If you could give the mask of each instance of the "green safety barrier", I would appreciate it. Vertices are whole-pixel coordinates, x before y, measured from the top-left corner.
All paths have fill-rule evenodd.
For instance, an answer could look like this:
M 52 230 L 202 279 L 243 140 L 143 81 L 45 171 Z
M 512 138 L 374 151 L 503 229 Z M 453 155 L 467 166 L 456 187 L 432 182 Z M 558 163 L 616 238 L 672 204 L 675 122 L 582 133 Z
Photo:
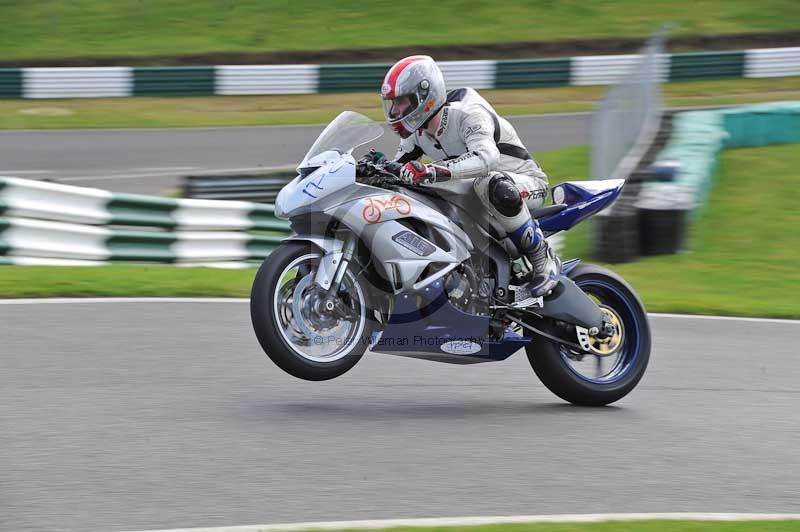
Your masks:
M 740 51 L 724 52 L 692 53 L 673 54 L 670 56 L 669 81 L 684 81 L 708 79 L 719 79 L 744 77 L 745 65 L 745 52 Z
M 723 126 L 728 135 L 725 144 L 726 148 L 765 146 L 773 144 L 800 143 L 800 102 L 778 102 L 743 108 L 739 108 L 721 111 Z
M 23 95 L 23 69 L 15 68 L 0 68 L 0 98 L 21 98 Z
M 569 85 L 571 74 L 571 58 L 559 59 L 521 60 L 497 61 L 495 86 L 499 88 L 544 87 Z
M 335 92 L 360 91 L 379 92 L 383 79 L 391 65 L 387 64 L 365 64 L 361 65 L 323 65 L 319 67 L 318 92 Z
M 341 92 L 379 92 L 382 81 L 391 64 L 387 63 L 366 64 L 294 65 L 135 67 L 96 68 L 87 70 L 64 68 L 0 68 L 0 98 L 85 97 L 102 95 L 113 96 L 198 96 L 209 95 L 322 93 Z M 632 55 L 617 56 L 596 56 L 508 60 L 464 61 L 448 61 L 443 69 L 447 78 L 457 81 L 459 86 L 479 86 L 485 88 L 526 88 L 613 83 L 629 74 L 632 61 Z M 800 75 L 800 46 L 771 49 L 665 54 L 666 81 L 687 81 L 713 79 L 762 78 Z
M 211 66 L 204 66 L 200 67 L 145 67 L 133 69 L 133 96 L 152 96 L 156 95 L 179 96 L 196 96 L 213 95 L 215 91 L 215 68 Z

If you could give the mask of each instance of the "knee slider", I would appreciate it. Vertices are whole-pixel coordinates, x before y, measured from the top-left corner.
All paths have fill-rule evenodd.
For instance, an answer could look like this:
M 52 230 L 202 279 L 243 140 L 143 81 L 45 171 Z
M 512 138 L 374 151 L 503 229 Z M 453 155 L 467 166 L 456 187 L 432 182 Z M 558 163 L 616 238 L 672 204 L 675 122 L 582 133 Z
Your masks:
M 522 208 L 523 202 L 521 195 L 513 179 L 504 174 L 499 173 L 493 175 L 490 179 L 488 185 L 488 198 L 491 203 L 499 213 L 505 216 L 512 217 L 518 214 Z

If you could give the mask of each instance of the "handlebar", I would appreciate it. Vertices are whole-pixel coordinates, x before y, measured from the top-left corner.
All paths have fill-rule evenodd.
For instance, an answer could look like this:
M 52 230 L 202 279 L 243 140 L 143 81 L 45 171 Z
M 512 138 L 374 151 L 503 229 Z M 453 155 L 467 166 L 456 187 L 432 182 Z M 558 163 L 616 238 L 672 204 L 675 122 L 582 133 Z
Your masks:
M 400 170 L 402 165 L 393 161 L 388 161 L 383 154 L 372 149 L 370 152 L 359 160 L 356 165 L 356 174 L 358 179 L 367 184 L 374 186 L 399 185 L 403 183 L 398 176 Z
M 368 185 L 395 190 L 399 186 L 410 189 L 416 189 L 424 186 L 411 184 L 400 179 L 399 174 L 404 165 L 394 161 L 390 161 L 381 153 L 373 149 L 356 163 L 356 179 Z

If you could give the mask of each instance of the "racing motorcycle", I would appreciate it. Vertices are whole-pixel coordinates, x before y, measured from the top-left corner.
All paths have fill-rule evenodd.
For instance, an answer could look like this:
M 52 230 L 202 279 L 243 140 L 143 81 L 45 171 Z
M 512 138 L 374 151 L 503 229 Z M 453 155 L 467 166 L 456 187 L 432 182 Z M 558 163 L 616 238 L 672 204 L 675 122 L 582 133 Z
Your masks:
M 262 349 L 279 367 L 295 377 L 315 381 L 336 378 L 351 369 L 367 351 L 460 364 L 501 361 L 524 348 L 534 372 L 549 390 L 566 401 L 582 405 L 606 405 L 630 393 L 644 374 L 650 354 L 651 334 L 644 306 L 627 282 L 611 271 L 573 259 L 565 261 L 558 286 L 543 297 L 533 297 L 522 278 L 532 268 L 471 191 L 471 180 L 456 180 L 419 186 L 404 184 L 395 177 L 397 167 L 373 150 L 356 161 L 352 151 L 381 137 L 384 127 L 358 113 L 344 112 L 324 129 L 298 167 L 298 175 L 276 196 L 275 216 L 289 220 L 294 233 L 266 257 L 254 280 L 251 295 L 251 320 Z M 610 205 L 621 192 L 623 180 L 567 181 L 552 188 L 553 205 L 532 210 L 547 238 L 570 228 Z

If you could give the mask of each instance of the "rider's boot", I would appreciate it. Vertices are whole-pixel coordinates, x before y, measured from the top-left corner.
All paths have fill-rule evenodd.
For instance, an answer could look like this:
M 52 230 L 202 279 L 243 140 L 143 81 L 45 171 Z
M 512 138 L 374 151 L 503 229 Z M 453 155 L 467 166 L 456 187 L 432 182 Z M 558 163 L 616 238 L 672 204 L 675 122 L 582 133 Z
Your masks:
M 519 252 L 527 257 L 534 268 L 521 280 L 528 282 L 528 286 L 534 297 L 541 297 L 546 295 L 557 285 L 561 270 L 561 262 L 544 237 L 536 220 L 531 217 L 528 221 L 508 235 L 516 246 Z

